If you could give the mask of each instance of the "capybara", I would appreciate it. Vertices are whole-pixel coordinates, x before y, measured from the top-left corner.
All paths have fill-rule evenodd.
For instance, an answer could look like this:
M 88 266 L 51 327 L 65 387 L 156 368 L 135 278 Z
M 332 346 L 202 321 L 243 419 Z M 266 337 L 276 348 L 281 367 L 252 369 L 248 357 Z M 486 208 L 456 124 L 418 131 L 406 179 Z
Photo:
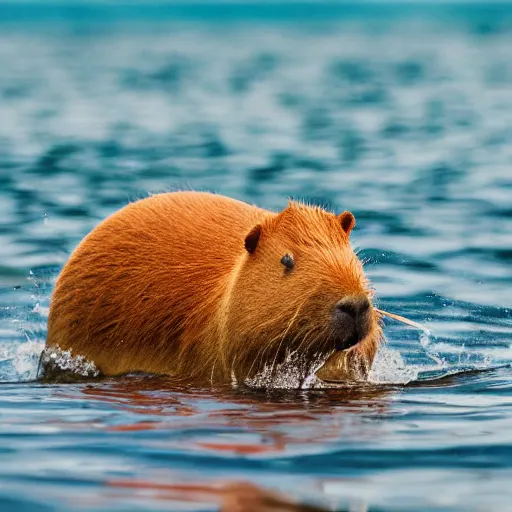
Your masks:
M 129 204 L 100 223 L 76 248 L 58 278 L 51 302 L 48 327 L 47 348 L 67 350 L 90 359 L 104 376 L 139 372 L 165 374 L 185 382 L 228 383 L 235 380 L 242 382 L 266 368 L 275 368 L 291 353 L 308 363 L 328 360 L 316 375 L 327 380 L 342 380 L 366 377 L 382 336 L 379 314 L 371 304 L 372 293 L 360 262 L 350 245 L 349 235 L 356 222 L 350 211 L 336 215 L 321 208 L 291 201 L 283 211 L 275 213 L 220 195 L 193 191 L 158 194 Z

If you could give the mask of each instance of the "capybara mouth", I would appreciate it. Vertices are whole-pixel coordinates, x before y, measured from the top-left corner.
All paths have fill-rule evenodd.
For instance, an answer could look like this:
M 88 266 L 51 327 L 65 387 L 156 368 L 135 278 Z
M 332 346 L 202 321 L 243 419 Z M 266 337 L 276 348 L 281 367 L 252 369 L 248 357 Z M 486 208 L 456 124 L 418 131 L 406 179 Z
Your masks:
M 344 350 L 333 352 L 316 372 L 316 377 L 322 381 L 328 383 L 338 383 L 351 382 L 365 380 L 369 367 L 363 359 L 355 358 L 352 351 Z

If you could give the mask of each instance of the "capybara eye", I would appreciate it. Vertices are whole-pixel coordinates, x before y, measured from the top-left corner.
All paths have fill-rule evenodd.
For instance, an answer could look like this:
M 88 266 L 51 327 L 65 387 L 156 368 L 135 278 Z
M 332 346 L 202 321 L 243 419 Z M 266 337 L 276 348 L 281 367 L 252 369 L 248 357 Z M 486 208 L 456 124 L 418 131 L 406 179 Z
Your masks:
M 292 270 L 294 267 L 294 262 L 293 258 L 290 254 L 286 253 L 282 258 L 280 262 L 287 270 Z

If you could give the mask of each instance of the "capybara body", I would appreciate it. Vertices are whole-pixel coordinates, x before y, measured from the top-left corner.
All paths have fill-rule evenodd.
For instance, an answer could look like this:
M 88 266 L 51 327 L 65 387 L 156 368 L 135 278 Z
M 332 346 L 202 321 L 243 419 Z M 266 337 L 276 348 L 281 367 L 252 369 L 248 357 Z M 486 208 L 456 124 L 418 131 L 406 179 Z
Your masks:
M 52 296 L 49 318 L 47 347 L 71 351 L 74 356 L 82 355 L 93 361 L 103 375 L 115 375 L 138 371 L 169 375 L 184 381 L 222 383 L 254 376 L 265 367 L 274 367 L 292 352 L 305 361 L 312 361 L 318 356 L 330 357 L 322 371 L 331 379 L 344 380 L 349 370 L 363 378 L 370 367 L 381 337 L 378 314 L 371 305 L 372 293 L 360 262 L 350 246 L 349 235 L 355 221 L 351 213 L 345 212 L 337 216 L 322 209 L 292 202 L 281 213 L 274 213 L 224 196 L 198 192 L 175 192 L 156 195 L 131 203 L 102 222 L 80 243 L 61 272 Z

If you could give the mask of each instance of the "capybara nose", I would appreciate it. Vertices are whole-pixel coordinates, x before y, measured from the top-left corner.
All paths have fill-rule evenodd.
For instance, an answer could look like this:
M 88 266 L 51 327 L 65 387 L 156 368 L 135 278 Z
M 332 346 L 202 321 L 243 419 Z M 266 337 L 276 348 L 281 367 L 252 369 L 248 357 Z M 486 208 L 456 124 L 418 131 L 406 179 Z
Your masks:
M 349 296 L 339 301 L 336 305 L 336 309 L 341 312 L 346 313 L 356 319 L 361 315 L 365 313 L 370 307 L 370 301 L 366 295 L 358 295 L 356 296 Z
M 360 295 L 348 296 L 342 299 L 336 304 L 334 314 L 335 346 L 337 350 L 344 350 L 356 344 L 367 336 L 369 332 L 371 323 L 370 309 L 371 303 L 366 295 Z

